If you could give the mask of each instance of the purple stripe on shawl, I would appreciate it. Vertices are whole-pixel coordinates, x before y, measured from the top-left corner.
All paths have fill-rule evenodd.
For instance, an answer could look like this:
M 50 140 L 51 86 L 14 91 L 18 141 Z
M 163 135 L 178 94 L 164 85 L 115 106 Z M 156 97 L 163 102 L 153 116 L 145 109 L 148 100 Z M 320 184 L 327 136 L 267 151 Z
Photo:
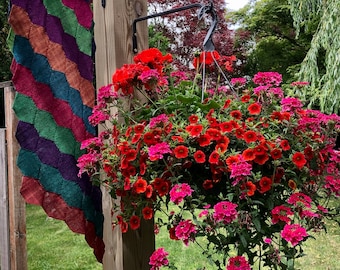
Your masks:
M 37 25 L 44 27 L 46 32 L 50 39 L 52 41 L 61 45 L 64 49 L 67 58 L 77 64 L 80 73 L 82 77 L 90 81 L 94 80 L 93 79 L 93 69 L 92 60 L 91 56 L 85 54 L 79 50 L 78 46 L 74 37 L 64 32 L 60 19 L 54 16 L 48 14 L 44 5 L 42 1 L 38 0 L 12 0 L 12 4 L 16 5 L 24 9 L 28 14 L 32 22 Z M 29 2 L 29 8 L 25 7 Z
M 81 190 L 94 201 L 94 206 L 98 211 L 101 210 L 101 196 L 100 189 L 93 186 L 87 175 L 84 174 L 82 178 L 79 178 L 77 175 L 79 170 L 77 166 L 76 167 L 77 162 L 74 156 L 62 153 L 59 150 L 56 146 L 53 141 L 40 137 L 39 138 L 39 134 L 33 125 L 25 122 L 19 121 L 17 129 L 17 138 L 21 148 L 25 149 L 32 152 L 36 153 L 42 163 L 48 165 L 57 169 L 60 173 L 62 177 L 66 180 L 77 183 Z

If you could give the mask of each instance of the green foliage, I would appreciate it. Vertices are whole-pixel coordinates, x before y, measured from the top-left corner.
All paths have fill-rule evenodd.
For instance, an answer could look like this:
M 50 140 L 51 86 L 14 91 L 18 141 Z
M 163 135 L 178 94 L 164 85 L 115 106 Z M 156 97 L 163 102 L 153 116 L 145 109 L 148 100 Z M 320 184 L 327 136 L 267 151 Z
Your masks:
M 168 38 L 162 34 L 162 33 L 155 30 L 155 26 L 153 25 L 149 25 L 149 47 L 152 48 L 157 48 L 164 54 L 169 50 L 170 42 L 169 38 Z
M 91 248 L 87 244 L 83 235 L 72 233 L 64 222 L 47 217 L 41 207 L 31 205 L 27 205 L 27 218 L 26 222 L 27 228 L 27 245 L 28 269 L 33 270 L 47 270 L 52 269 L 67 270 L 71 269 L 78 270 L 97 270 L 102 269 L 102 265 L 96 261 Z
M 300 35 L 298 39 L 295 38 L 295 30 L 293 24 L 293 19 L 290 14 L 290 8 L 287 0 L 262 0 L 256 2 L 254 6 L 248 5 L 239 11 L 232 13 L 230 16 L 233 21 L 238 23 L 241 27 L 236 30 L 236 36 L 235 49 L 240 52 L 237 55 L 238 59 L 244 59 L 245 65 L 243 73 L 248 75 L 252 75 L 260 71 L 275 71 L 281 73 L 285 81 L 293 81 L 293 75 L 290 71 L 295 66 L 300 64 L 305 56 L 309 47 L 310 41 L 312 37 L 309 31 Z M 314 27 L 311 25 L 311 29 Z
M 323 1 L 319 0 L 288 0 L 291 7 L 291 12 L 294 19 L 294 24 L 301 36 L 303 29 L 308 31 L 311 25 L 320 18 L 317 29 L 312 39 L 310 48 L 306 56 L 301 65 L 301 68 L 298 74 L 300 80 L 311 82 L 312 90 L 313 91 L 309 92 L 298 89 L 295 93 L 302 97 L 308 102 L 310 106 L 319 107 L 321 111 L 328 113 L 339 113 L 340 105 L 340 57 L 339 53 L 340 49 L 340 2 L 336 0 Z
M 7 81 L 11 79 L 10 65 L 11 63 L 12 56 L 6 44 L 6 40 L 9 32 L 9 25 L 7 21 L 8 17 L 8 1 L 6 0 L 0 0 L 0 42 L 1 46 L 0 55 L 1 62 L 2 62 L 0 66 L 0 82 L 5 81 Z

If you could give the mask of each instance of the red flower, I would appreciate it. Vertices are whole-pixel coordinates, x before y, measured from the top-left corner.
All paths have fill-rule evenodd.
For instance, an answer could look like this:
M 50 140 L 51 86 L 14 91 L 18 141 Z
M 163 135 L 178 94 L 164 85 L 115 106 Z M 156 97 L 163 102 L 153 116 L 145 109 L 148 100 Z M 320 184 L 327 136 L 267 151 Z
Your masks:
M 230 121 L 221 123 L 220 124 L 219 126 L 222 132 L 230 132 L 232 131 L 234 127 L 232 122 Z
M 298 152 L 294 154 L 292 158 L 293 163 L 300 169 L 307 163 L 307 159 L 306 161 L 304 154 L 300 152 Z
M 282 116 L 281 112 L 278 112 L 276 111 L 271 114 L 271 119 L 274 120 L 282 121 L 283 120 L 283 116 Z
M 279 149 L 276 148 L 274 149 L 270 152 L 271 157 L 275 160 L 280 159 L 282 156 L 282 151 Z
M 137 143 L 140 139 L 141 138 L 141 134 L 136 134 L 132 137 L 131 141 L 133 144 Z
M 219 143 L 215 146 L 215 150 L 219 152 L 220 153 L 225 153 L 228 148 L 228 146 L 229 142 L 227 143 Z
M 131 216 L 130 220 L 129 224 L 130 222 L 130 228 L 133 230 L 135 230 L 139 228 L 140 226 L 140 218 L 138 216 L 134 215 L 132 216 Z
M 179 159 L 182 158 L 186 158 L 188 156 L 188 152 L 189 152 L 187 147 L 183 145 L 180 145 L 178 146 L 173 150 L 175 157 Z
M 249 161 L 254 160 L 256 156 L 255 155 L 254 150 L 251 148 L 247 148 L 249 149 L 245 149 L 242 154 L 242 158 L 243 157 L 245 161 Z
M 186 127 L 186 131 L 193 137 L 196 137 L 200 135 L 203 129 L 203 126 L 201 125 L 196 125 L 192 124 Z
M 211 180 L 205 180 L 203 183 L 203 188 L 206 190 L 212 189 L 213 187 L 213 181 Z
M 199 119 L 197 115 L 193 115 L 189 116 L 189 122 L 192 124 L 196 124 L 197 123 Z
M 138 124 L 134 126 L 134 131 L 136 134 L 140 134 L 143 133 L 145 126 L 142 124 Z
M 171 139 L 178 142 L 184 142 L 184 139 L 180 136 L 172 136 Z
M 124 221 L 123 221 L 118 225 L 120 225 L 121 231 L 122 233 L 126 233 L 128 230 L 128 223 Z
M 257 136 L 255 132 L 251 130 L 248 130 L 250 131 L 246 131 L 243 135 L 243 138 L 246 142 L 247 143 L 255 142 L 257 140 Z
M 235 130 L 235 135 L 238 139 L 242 139 L 244 134 L 244 130 L 241 128 L 239 128 Z
M 230 112 L 231 117 L 232 117 L 239 120 L 240 119 L 242 118 L 242 114 L 241 111 L 237 110 L 234 110 Z
M 253 196 L 255 193 L 256 189 L 257 189 L 255 184 L 253 182 L 249 181 L 247 181 L 244 185 L 243 187 L 246 191 L 248 196 Z
M 154 134 L 152 132 L 148 132 L 144 134 L 143 139 L 144 143 L 148 146 L 152 145 L 156 143 L 156 140 Z
M 255 147 L 254 150 L 255 155 L 262 155 L 266 154 L 266 149 L 263 145 L 259 145 Z
M 282 140 L 280 143 L 280 148 L 281 146 L 282 150 L 286 151 L 290 149 L 290 146 L 288 140 Z
M 206 161 L 206 157 L 204 152 L 200 150 L 199 150 L 195 152 L 193 156 L 196 162 L 199 163 L 204 163 Z
M 217 151 L 214 151 L 210 154 L 209 159 L 209 163 L 214 164 L 218 164 L 219 158 L 220 156 Z
M 218 52 L 216 51 L 211 52 L 207 52 L 203 51 L 199 56 L 200 57 L 195 57 L 193 62 L 193 66 L 196 68 L 198 68 L 200 64 L 210 65 L 214 63 L 214 59 L 217 60 L 221 57 L 220 56 Z
M 153 194 L 153 189 L 152 185 L 147 185 L 145 193 L 146 198 L 151 198 Z
M 254 160 L 254 162 L 260 165 L 262 165 L 266 163 L 269 159 L 269 157 L 266 153 L 262 155 L 260 155 L 256 154 L 256 156 Z
M 143 217 L 145 220 L 149 220 L 152 219 L 153 215 L 153 209 L 147 206 L 148 207 L 144 207 L 142 211 Z
M 138 178 L 138 179 L 134 184 L 133 186 L 136 193 L 141 194 L 139 193 L 144 193 L 146 191 L 147 185 L 147 181 L 141 178 Z
M 268 177 L 265 176 L 261 178 L 259 182 L 260 189 L 260 193 L 264 193 L 270 190 L 272 185 L 272 179 Z
M 174 240 L 178 240 L 180 239 L 176 236 L 175 231 L 176 227 L 173 227 L 169 229 L 169 235 L 170 239 Z
M 256 115 L 260 114 L 262 106 L 261 108 L 261 105 L 258 103 L 252 103 L 254 104 L 250 104 L 248 107 L 248 110 L 251 115 Z
M 225 101 L 223 108 L 224 109 L 228 108 L 231 102 L 231 100 L 229 99 Z
M 207 135 L 210 136 L 211 140 L 217 140 L 221 138 L 221 135 L 220 131 L 214 128 L 208 128 L 206 132 Z
M 249 94 L 246 94 L 241 97 L 241 102 L 245 103 L 249 102 L 250 98 L 251 98 Z
M 166 195 L 167 193 L 168 195 L 169 189 L 169 183 L 167 181 L 163 181 L 157 189 L 158 195 L 161 197 Z
M 231 156 L 226 159 L 226 164 L 227 164 L 230 169 L 231 167 L 231 165 L 239 161 L 239 159 L 238 155 L 234 155 L 236 156 Z
M 211 137 L 207 134 L 204 134 L 200 136 L 197 140 L 200 146 L 203 147 L 210 145 L 211 141 Z
M 134 149 L 130 149 L 130 151 L 129 149 L 125 155 L 125 159 L 128 161 L 132 161 L 136 159 L 137 155 L 137 151 Z

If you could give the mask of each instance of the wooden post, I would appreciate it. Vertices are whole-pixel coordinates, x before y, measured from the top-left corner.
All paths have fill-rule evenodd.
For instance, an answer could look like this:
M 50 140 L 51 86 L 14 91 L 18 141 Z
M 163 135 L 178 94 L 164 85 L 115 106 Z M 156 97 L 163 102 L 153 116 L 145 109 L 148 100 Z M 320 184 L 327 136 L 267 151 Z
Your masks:
M 11 84 L 4 87 L 5 107 L 6 138 L 7 144 L 7 166 L 8 188 L 9 221 L 10 231 L 9 230 L 10 246 L 10 256 L 11 270 L 27 270 L 27 259 L 26 236 L 26 219 L 25 202 L 20 193 L 22 178 L 20 171 L 16 165 L 16 160 L 18 155 L 19 147 L 15 137 L 15 133 L 18 121 L 12 109 L 15 93 Z
M 9 220 L 8 197 L 7 174 L 7 164 L 5 130 L 4 128 L 0 128 L 0 269 L 10 269 L 10 253 L 9 230 Z
M 101 1 L 94 1 L 94 18 L 95 26 L 94 31 L 96 47 L 96 55 L 95 59 L 96 73 L 96 84 L 97 88 L 111 83 L 111 77 L 115 70 L 124 64 L 132 62 L 134 54 L 132 50 L 132 26 L 133 20 L 139 16 L 146 16 L 147 12 L 147 0 L 117 0 L 113 1 L 106 1 L 106 8 L 102 7 Z M 131 231 L 126 234 L 122 235 L 119 228 L 112 230 L 111 221 L 111 212 L 112 202 L 110 196 L 102 189 L 103 193 L 104 229 L 105 255 L 104 253 L 103 266 L 104 270 L 142 270 L 150 269 L 148 263 L 149 257 L 154 249 L 154 243 L 153 222 L 143 222 L 140 229 L 136 231 Z M 138 48 L 143 49 L 148 48 L 148 38 L 147 21 L 138 23 L 137 34 Z

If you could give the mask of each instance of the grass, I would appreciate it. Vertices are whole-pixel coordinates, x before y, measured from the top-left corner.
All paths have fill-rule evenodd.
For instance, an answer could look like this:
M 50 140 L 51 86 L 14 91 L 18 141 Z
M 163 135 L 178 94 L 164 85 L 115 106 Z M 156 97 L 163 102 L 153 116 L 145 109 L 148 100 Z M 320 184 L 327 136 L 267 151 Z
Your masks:
M 87 244 L 83 235 L 76 234 L 70 231 L 64 222 L 46 217 L 44 211 L 38 206 L 27 205 L 27 234 L 28 270 L 45 270 L 50 269 L 59 270 L 96 270 L 102 269 L 102 265 L 96 261 L 91 248 Z M 296 270 L 340 270 L 340 227 L 334 223 L 330 223 L 328 233 L 323 233 L 316 235 L 316 240 L 311 238 L 307 240 L 304 250 L 307 256 L 300 258 L 296 261 Z M 169 240 L 167 231 L 163 227 L 157 236 L 156 247 L 163 246 L 170 253 L 169 258 L 181 270 L 194 270 L 201 269 L 212 270 L 216 269 L 202 256 L 200 248 L 197 245 L 191 244 L 187 247 L 180 241 L 173 241 Z

